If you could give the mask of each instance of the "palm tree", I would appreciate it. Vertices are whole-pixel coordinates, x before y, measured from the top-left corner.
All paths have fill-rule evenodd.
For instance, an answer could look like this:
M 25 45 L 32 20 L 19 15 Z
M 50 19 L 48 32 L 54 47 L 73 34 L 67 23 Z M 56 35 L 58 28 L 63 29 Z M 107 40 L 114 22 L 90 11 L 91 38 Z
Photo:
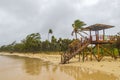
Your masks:
M 77 35 L 78 33 L 81 37 L 85 37 L 81 34 L 81 32 L 86 34 L 88 33 L 83 32 L 82 29 L 84 27 L 81 27 L 86 25 L 83 21 L 77 20 L 76 19 L 72 25 L 73 29 L 73 30 L 71 34 L 72 36 L 74 33 L 77 40 Z
M 52 29 L 49 29 L 48 34 L 48 42 L 49 40 L 49 34 L 52 34 L 53 33 Z

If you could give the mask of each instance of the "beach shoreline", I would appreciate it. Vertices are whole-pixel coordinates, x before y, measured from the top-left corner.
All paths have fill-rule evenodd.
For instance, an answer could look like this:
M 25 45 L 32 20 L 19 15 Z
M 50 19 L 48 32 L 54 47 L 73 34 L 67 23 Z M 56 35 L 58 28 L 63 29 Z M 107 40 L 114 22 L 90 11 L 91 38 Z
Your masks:
M 116 60 L 115 60 L 110 57 L 105 58 L 100 62 L 95 61 L 97 60 L 90 61 L 86 61 L 84 62 L 80 61 L 79 63 L 77 58 L 73 58 L 72 61 L 71 59 L 69 64 L 60 64 L 61 55 L 57 54 L 56 56 L 56 54 L 52 54 L 38 53 L 34 54 L 30 53 L 27 54 L 23 53 L 14 53 L 0 52 L 0 55 L 9 55 L 13 56 L 11 55 L 23 57 L 36 58 L 40 59 L 44 61 L 48 61 L 56 65 L 65 66 L 76 66 L 86 68 L 92 69 L 104 72 L 108 74 L 110 74 L 114 75 L 119 78 L 119 80 L 120 80 L 120 62 L 120 58 Z

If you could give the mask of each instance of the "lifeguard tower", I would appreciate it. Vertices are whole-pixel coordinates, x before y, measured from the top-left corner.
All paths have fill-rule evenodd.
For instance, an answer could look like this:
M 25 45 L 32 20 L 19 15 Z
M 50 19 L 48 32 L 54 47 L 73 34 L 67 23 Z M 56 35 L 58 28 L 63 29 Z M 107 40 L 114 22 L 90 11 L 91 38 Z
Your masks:
M 104 50 L 105 53 L 115 58 L 116 58 L 114 54 L 115 53 L 110 52 L 110 50 L 104 47 L 104 44 L 111 44 L 115 42 L 115 38 L 114 37 L 109 35 L 105 35 L 105 30 L 111 28 L 115 27 L 114 26 L 102 24 L 94 24 L 96 25 L 92 25 L 87 27 L 82 30 L 87 31 L 89 31 L 90 37 L 89 35 L 90 40 L 89 38 L 90 42 L 90 44 L 95 46 L 93 48 L 92 46 L 91 53 L 93 54 L 97 61 L 99 61 L 104 57 L 104 53 L 102 54 L 101 55 L 101 50 Z M 92 32 L 94 32 L 95 33 L 93 37 Z M 102 31 L 101 35 L 100 32 L 100 31 Z M 96 54 L 95 52 L 96 49 Z M 94 36 L 94 40 L 93 38 Z
M 85 57 L 86 56 L 84 56 L 84 50 L 87 49 L 88 45 L 92 45 L 90 46 L 94 45 L 94 46 L 90 48 L 92 49 L 88 49 L 91 55 L 92 54 L 98 62 L 102 60 L 101 59 L 104 57 L 104 53 L 101 54 L 101 50 L 104 50 L 104 52 L 114 58 L 116 58 L 114 54 L 113 53 L 112 54 L 110 50 L 104 47 L 104 44 L 112 44 L 114 42 L 115 38 L 111 36 L 108 37 L 107 35 L 107 39 L 105 39 L 106 35 L 105 34 L 105 30 L 111 28 L 115 27 L 114 26 L 103 24 L 95 24 L 93 25 L 92 25 L 82 29 L 84 31 L 89 31 L 89 38 L 85 38 L 84 41 L 80 42 L 77 46 L 77 48 L 74 52 L 70 53 L 69 52 L 65 53 L 61 56 L 61 63 L 65 64 L 66 63 L 72 58 L 79 53 L 83 54 L 81 55 L 83 55 L 83 61 Z M 102 31 L 102 35 L 101 36 L 100 31 Z M 92 33 L 94 32 L 94 37 Z M 82 53 L 80 52 L 83 52 L 83 53 Z

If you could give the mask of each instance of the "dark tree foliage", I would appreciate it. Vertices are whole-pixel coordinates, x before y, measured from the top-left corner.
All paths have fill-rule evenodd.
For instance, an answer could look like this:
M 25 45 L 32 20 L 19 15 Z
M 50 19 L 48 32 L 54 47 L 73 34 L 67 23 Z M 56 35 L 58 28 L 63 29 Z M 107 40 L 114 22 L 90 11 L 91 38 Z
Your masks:
M 58 39 L 54 37 L 56 36 L 52 36 L 51 39 L 51 41 L 47 40 L 43 41 L 41 41 L 41 37 L 39 33 L 33 33 L 28 35 L 27 35 L 25 39 L 24 39 L 19 43 L 14 42 L 8 45 L 4 45 L 0 47 L 0 51 L 11 52 L 30 52 L 34 53 L 44 51 L 44 52 L 47 51 L 53 51 L 51 52 L 56 51 L 66 51 L 68 49 L 68 45 L 70 44 L 72 40 L 68 39 L 64 39 L 60 38 L 57 40 Z
M 23 45 L 24 43 L 24 48 L 26 52 L 36 52 L 40 50 L 40 46 L 41 42 L 40 40 L 41 38 L 39 33 L 33 33 L 29 35 L 26 37 L 27 38 L 22 41 Z

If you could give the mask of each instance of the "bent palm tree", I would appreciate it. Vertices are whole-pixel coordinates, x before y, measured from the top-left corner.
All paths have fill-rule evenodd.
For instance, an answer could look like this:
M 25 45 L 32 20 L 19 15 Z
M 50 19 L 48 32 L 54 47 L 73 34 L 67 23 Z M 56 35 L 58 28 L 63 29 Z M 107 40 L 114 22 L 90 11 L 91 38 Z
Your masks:
M 78 33 L 81 37 L 85 37 L 81 34 L 81 32 L 85 34 L 87 34 L 87 33 L 82 31 L 82 28 L 84 27 L 81 27 L 86 25 L 83 21 L 77 20 L 76 19 L 72 25 L 73 29 L 73 30 L 71 34 L 72 36 L 75 32 L 75 36 L 77 40 L 77 35 Z

